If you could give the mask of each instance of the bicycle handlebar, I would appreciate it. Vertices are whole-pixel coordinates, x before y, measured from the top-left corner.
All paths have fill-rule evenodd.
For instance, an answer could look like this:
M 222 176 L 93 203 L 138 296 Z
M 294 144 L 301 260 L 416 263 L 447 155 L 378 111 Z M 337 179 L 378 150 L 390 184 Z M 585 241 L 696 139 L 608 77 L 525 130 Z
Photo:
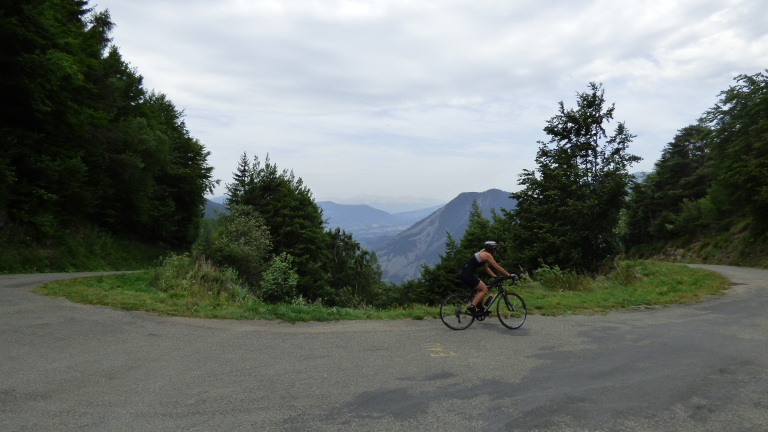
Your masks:
M 488 286 L 489 288 L 501 284 L 503 281 L 508 280 L 517 280 L 517 278 L 515 274 L 510 274 L 510 276 L 499 276 L 495 278 L 494 279 Z

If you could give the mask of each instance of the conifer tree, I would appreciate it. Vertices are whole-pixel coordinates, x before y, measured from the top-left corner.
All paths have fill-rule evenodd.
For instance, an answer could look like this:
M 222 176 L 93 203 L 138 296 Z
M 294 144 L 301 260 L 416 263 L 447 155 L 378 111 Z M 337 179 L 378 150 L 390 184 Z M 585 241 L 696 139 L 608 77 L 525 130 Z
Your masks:
M 684 208 L 684 203 L 692 203 L 705 197 L 709 186 L 711 177 L 709 168 L 706 162 L 708 150 L 706 141 L 711 129 L 703 125 L 697 124 L 680 129 L 673 140 L 665 146 L 661 157 L 655 164 L 654 170 L 640 182 L 633 185 L 625 216 L 626 229 L 625 238 L 626 247 L 631 247 L 643 243 L 669 239 L 686 234 L 696 226 L 689 226 L 680 217 Z
M 739 213 L 746 212 L 753 220 L 752 229 L 760 233 L 768 231 L 768 71 L 759 73 L 752 75 L 740 75 L 735 78 L 736 84 L 721 93 L 721 99 L 714 107 L 705 113 L 703 120 L 713 130 L 709 141 L 712 154 L 711 159 L 714 179 L 710 193 L 716 207 L 722 211 L 724 217 Z
M 329 272 L 328 267 L 329 261 L 326 236 L 323 225 L 322 210 L 316 204 L 308 187 L 304 185 L 303 180 L 287 169 L 280 172 L 275 164 L 271 162 L 267 154 L 263 165 L 257 156 L 249 166 L 246 155 L 242 154 L 233 183 L 226 184 L 229 196 L 226 202 L 228 208 L 235 206 L 249 206 L 261 215 L 269 229 L 273 254 L 287 253 L 293 257 L 293 264 L 297 270 L 298 278 L 297 291 L 306 298 L 332 298 L 333 294 L 328 283 Z
M 108 11 L 96 12 L 81 0 L 38 0 L 3 3 L 0 16 L 0 99 L 0 187 L 0 227 L 12 225 L 36 240 L 51 239 L 78 225 L 92 224 L 114 233 L 178 247 L 190 246 L 197 234 L 205 195 L 214 185 L 204 146 L 189 134 L 179 110 L 161 93 L 147 92 L 142 86 L 142 77 L 124 61 L 111 41 L 110 32 L 114 26 Z
M 602 261 L 617 252 L 619 243 L 615 232 L 632 178 L 626 169 L 641 158 L 628 153 L 627 148 L 633 137 L 620 121 L 611 136 L 606 133 L 605 126 L 613 117 L 614 105 L 607 106 L 601 84 L 589 83 L 589 92 L 577 93 L 577 109 L 566 109 L 561 101 L 559 105 L 559 113 L 548 121 L 544 130 L 550 137 L 549 143 L 539 142 L 540 146 L 536 159 L 537 169 L 523 171 L 519 183 L 523 189 L 510 195 L 517 200 L 517 207 L 512 212 L 512 234 L 518 245 L 511 260 L 530 270 L 536 268 L 542 260 L 548 264 L 575 270 L 594 271 Z

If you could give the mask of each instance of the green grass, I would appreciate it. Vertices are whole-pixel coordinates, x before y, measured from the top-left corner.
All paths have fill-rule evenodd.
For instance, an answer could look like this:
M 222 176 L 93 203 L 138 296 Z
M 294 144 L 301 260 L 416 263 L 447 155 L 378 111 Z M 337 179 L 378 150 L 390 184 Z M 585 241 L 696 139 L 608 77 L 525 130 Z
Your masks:
M 270 305 L 249 297 L 242 301 L 234 301 L 224 296 L 195 297 L 179 291 L 161 292 L 151 286 L 152 272 L 87 277 L 55 281 L 39 286 L 36 291 L 40 294 L 57 297 L 64 297 L 73 302 L 88 304 L 109 306 L 124 310 L 140 310 L 165 315 L 204 318 L 233 319 L 254 319 L 281 320 L 289 322 L 306 321 L 324 321 L 362 319 L 421 319 L 437 316 L 435 307 L 415 306 L 378 310 L 371 308 L 360 309 L 282 304 Z
M 698 301 L 705 295 L 722 295 L 729 285 L 728 279 L 714 272 L 670 263 L 642 261 L 642 276 L 626 285 L 612 281 L 610 277 L 600 277 L 594 280 L 591 290 L 583 292 L 554 292 L 543 287 L 539 284 L 520 285 L 517 290 L 526 302 L 529 312 L 550 315 L 593 313 L 602 313 L 614 310 L 629 309 L 685 303 Z
M 225 295 L 193 296 L 187 293 L 175 291 L 161 292 L 151 286 L 152 272 L 137 273 L 81 278 L 56 281 L 39 286 L 37 292 L 44 295 L 66 298 L 71 301 L 87 304 L 104 305 L 126 310 L 139 310 L 165 315 L 205 318 L 282 320 L 287 322 L 374 319 L 421 319 L 439 316 L 439 307 L 415 305 L 385 309 L 364 308 L 358 309 L 295 304 L 267 304 L 249 297 L 242 301 L 235 301 Z M 596 278 L 589 289 L 578 291 L 562 291 L 546 287 L 531 281 L 513 287 L 526 301 L 529 314 L 555 315 L 604 313 L 609 311 L 699 301 L 703 296 L 723 294 L 730 281 L 714 272 L 667 263 L 643 261 L 630 266 L 638 274 L 637 278 L 611 276 Z

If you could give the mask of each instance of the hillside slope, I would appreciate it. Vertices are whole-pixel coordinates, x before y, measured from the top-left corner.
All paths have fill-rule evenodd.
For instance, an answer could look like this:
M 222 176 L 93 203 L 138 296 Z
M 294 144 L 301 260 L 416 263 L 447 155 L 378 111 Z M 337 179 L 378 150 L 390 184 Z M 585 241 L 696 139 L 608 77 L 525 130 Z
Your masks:
M 490 211 L 492 207 L 498 211 L 502 208 L 511 209 L 516 206 L 516 201 L 509 198 L 509 192 L 502 191 L 497 189 L 492 189 L 481 193 L 475 192 L 463 193 L 427 217 L 401 233 L 393 239 L 375 250 L 382 268 L 384 280 L 391 279 L 394 283 L 406 279 L 418 278 L 422 262 L 432 266 L 439 261 L 439 254 L 444 251 L 446 236 L 444 232 L 448 231 L 454 239 L 459 240 L 463 235 L 468 223 L 472 201 L 476 200 L 485 217 L 490 217 Z
M 204 218 L 217 218 L 217 213 L 227 213 L 226 208 L 223 204 L 213 201 L 209 199 L 206 199 L 204 210 Z
M 323 217 L 327 220 L 326 227 L 332 229 L 338 227 L 353 235 L 360 244 L 367 249 L 372 250 L 392 239 L 398 234 L 414 224 L 428 216 L 441 206 L 391 214 L 367 205 L 358 205 L 340 204 L 330 201 L 321 201 L 316 204 L 323 209 Z

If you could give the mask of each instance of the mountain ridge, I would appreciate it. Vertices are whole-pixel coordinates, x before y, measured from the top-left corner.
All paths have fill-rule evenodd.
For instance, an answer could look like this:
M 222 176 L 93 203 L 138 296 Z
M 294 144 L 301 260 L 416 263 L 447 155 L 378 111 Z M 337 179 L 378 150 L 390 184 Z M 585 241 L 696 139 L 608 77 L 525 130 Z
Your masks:
M 460 240 L 467 228 L 472 201 L 477 200 L 478 206 L 482 212 L 484 217 L 490 217 L 492 208 L 499 212 L 501 208 L 512 209 L 516 207 L 516 201 L 509 198 L 510 193 L 497 189 L 491 189 L 484 192 L 468 192 L 462 193 L 426 218 L 416 223 L 399 234 L 392 240 L 374 249 L 377 254 L 383 273 L 382 277 L 397 282 L 418 277 L 422 263 L 433 265 L 439 262 L 439 254 L 444 252 L 446 235 L 447 230 L 455 240 Z
M 364 248 L 372 250 L 392 239 L 399 233 L 428 216 L 441 206 L 437 206 L 411 211 L 392 213 L 377 209 L 365 204 L 356 205 L 346 204 L 340 204 L 330 201 L 321 201 L 316 204 L 323 209 L 323 217 L 327 219 L 326 227 L 332 229 L 339 227 L 352 235 Z

